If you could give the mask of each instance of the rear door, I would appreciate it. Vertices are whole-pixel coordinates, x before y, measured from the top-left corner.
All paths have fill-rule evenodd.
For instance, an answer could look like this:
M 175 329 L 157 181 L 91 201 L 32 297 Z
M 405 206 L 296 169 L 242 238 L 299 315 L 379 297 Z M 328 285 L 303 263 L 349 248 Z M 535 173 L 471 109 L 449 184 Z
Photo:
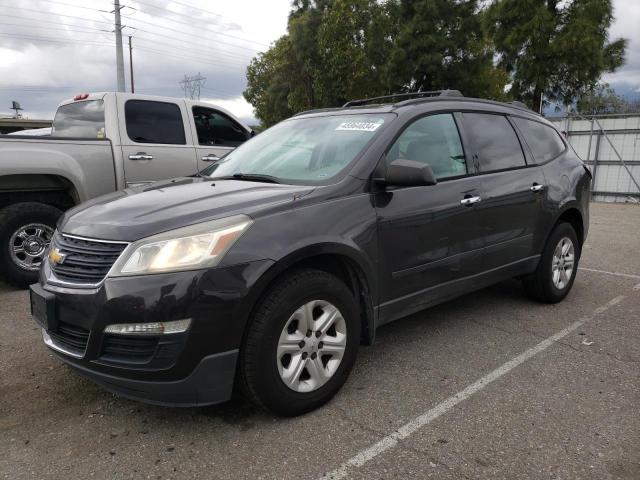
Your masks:
M 439 183 L 432 186 L 402 187 L 388 187 L 374 196 L 377 213 L 380 254 L 380 322 L 384 323 L 417 310 L 458 291 L 460 279 L 477 273 L 480 269 L 484 234 L 477 209 L 482 195 L 480 182 L 470 158 L 465 156 L 454 114 L 444 113 L 422 117 L 410 123 L 388 150 L 385 161 L 390 162 L 399 158 L 429 163 Z
M 175 102 L 121 98 L 117 99 L 119 104 L 121 146 L 123 157 L 126 185 L 137 184 L 175 177 L 196 174 L 198 165 L 194 146 L 191 141 L 191 137 L 185 129 L 187 114 L 184 101 Z
M 477 164 L 484 196 L 479 207 L 485 231 L 485 251 L 482 269 L 486 271 L 513 263 L 535 255 L 535 235 L 542 220 L 545 190 L 545 180 L 541 167 L 526 161 L 524 147 L 508 117 L 502 114 L 469 112 L 463 114 L 464 130 L 470 141 L 474 160 Z
M 200 170 L 208 166 L 213 162 L 222 157 L 246 141 L 249 137 L 249 132 L 241 125 L 227 114 L 213 108 L 205 107 L 196 105 L 191 108 L 191 116 L 195 130 L 196 153 Z

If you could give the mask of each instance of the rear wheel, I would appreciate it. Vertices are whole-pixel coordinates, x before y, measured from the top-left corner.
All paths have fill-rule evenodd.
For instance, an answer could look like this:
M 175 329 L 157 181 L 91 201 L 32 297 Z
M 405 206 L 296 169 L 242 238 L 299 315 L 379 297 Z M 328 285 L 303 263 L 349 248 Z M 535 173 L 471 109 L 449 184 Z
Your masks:
M 355 360 L 360 338 L 360 325 L 357 304 L 351 291 L 341 280 L 326 272 L 315 270 L 301 270 L 288 275 L 273 286 L 258 306 L 241 351 L 239 376 L 240 388 L 251 401 L 276 414 L 286 416 L 298 415 L 312 410 L 327 402 L 341 387 L 347 379 Z
M 24 288 L 37 281 L 39 269 L 45 256 L 55 228 L 56 223 L 63 211 L 49 205 L 32 202 L 25 202 L 12 205 L 0 210 L 0 272 L 4 280 L 17 287 Z
M 580 247 L 575 230 L 569 223 L 560 223 L 555 227 L 546 243 L 540 262 L 535 272 L 523 279 L 523 284 L 528 295 L 536 300 L 548 303 L 555 303 L 561 301 L 570 291 L 574 282 L 578 267 L 580 252 Z

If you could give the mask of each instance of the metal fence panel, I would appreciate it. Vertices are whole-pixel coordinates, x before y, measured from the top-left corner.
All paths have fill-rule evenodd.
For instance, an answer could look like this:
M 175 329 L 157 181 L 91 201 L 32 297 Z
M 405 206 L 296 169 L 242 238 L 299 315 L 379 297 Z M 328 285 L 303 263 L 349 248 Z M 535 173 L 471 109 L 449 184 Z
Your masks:
M 595 177 L 592 185 L 593 199 L 597 201 L 616 202 L 636 201 L 640 200 L 640 146 L 640 115 L 610 115 L 583 117 L 574 115 L 566 117 L 548 119 L 560 130 L 566 132 L 568 140 L 578 155 L 591 167 Z

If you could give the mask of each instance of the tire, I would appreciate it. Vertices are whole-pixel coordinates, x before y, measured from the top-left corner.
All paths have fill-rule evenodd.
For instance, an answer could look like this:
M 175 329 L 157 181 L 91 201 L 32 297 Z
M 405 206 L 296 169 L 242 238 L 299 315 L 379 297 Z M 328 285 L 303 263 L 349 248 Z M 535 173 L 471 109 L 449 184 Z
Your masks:
M 546 303 L 557 303 L 564 299 L 572 288 L 578 268 L 581 250 L 574 228 L 568 223 L 563 222 L 557 225 L 550 235 L 545 245 L 540 262 L 535 272 L 523 278 L 523 283 L 526 293 L 535 300 Z M 562 276 L 559 270 L 565 270 L 567 265 L 569 265 L 568 258 L 563 259 L 563 263 L 557 263 L 559 267 L 558 273 L 554 274 L 554 265 L 558 262 L 554 261 L 554 255 L 559 247 L 560 242 L 564 242 L 563 248 L 570 244 L 573 251 L 573 261 L 570 274 Z
M 269 412 L 281 416 L 295 416 L 314 410 L 329 401 L 346 381 L 355 361 L 360 341 L 360 322 L 358 305 L 351 291 L 340 279 L 323 271 L 307 269 L 292 272 L 272 286 L 255 310 L 240 352 L 238 381 L 240 390 L 250 401 Z M 338 310 L 332 327 L 318 337 L 308 329 L 303 332 L 308 324 L 312 328 L 320 328 L 320 322 L 331 317 L 334 308 Z M 327 353 L 327 349 L 336 347 L 340 342 L 345 344 L 342 354 Z M 286 372 L 296 371 L 295 365 L 305 365 L 299 370 L 298 381 Z M 312 312 L 311 321 L 307 322 L 305 313 Z M 299 340 L 304 340 L 305 347 L 294 344 Z M 291 386 L 285 384 L 285 377 L 289 379 Z
M 45 254 L 57 221 L 63 211 L 46 204 L 33 202 L 26 202 L 11 205 L 0 210 L 0 274 L 4 280 L 10 284 L 19 288 L 24 288 L 33 283 L 37 282 L 40 263 Z M 19 249 L 22 244 L 24 244 L 23 252 L 13 253 L 15 247 Z M 30 262 L 31 268 L 25 267 Z M 24 237 L 18 234 L 23 231 Z M 29 251 L 30 245 L 35 245 Z

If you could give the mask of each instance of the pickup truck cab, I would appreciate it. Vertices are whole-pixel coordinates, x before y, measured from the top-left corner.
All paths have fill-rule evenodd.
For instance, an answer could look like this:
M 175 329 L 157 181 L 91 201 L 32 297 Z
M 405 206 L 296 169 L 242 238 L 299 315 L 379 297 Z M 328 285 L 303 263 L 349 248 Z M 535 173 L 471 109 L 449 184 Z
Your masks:
M 95 197 L 128 187 L 170 178 L 194 175 L 251 137 L 254 133 L 231 113 L 210 103 L 175 98 L 123 93 L 105 92 L 79 95 L 59 104 L 53 123 L 51 136 L 0 136 L 0 275 L 11 284 L 21 287 L 37 281 L 37 273 L 59 217 L 64 210 Z

